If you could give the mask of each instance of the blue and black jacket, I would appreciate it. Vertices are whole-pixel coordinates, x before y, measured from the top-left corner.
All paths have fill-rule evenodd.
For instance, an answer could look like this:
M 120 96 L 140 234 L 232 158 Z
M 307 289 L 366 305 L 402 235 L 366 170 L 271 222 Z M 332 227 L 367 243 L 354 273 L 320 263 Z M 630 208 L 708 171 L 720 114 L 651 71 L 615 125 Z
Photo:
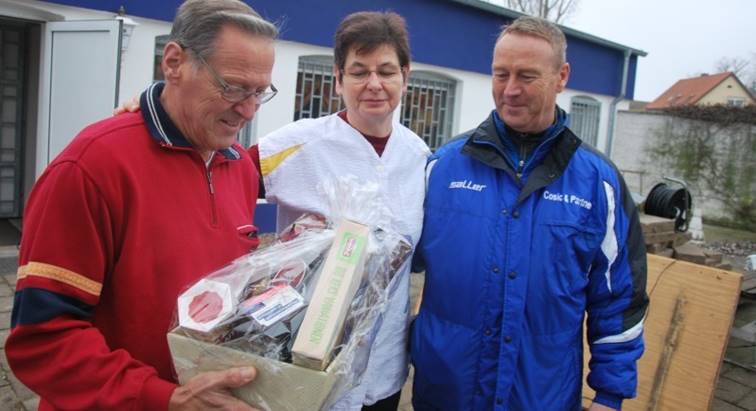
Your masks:
M 429 160 L 424 229 L 418 250 L 427 270 L 421 309 L 414 323 L 411 339 L 412 360 L 416 368 L 412 399 L 416 410 L 580 410 L 582 380 L 584 319 L 587 312 L 587 335 L 591 356 L 588 384 L 597 392 L 595 401 L 618 409 L 623 399 L 635 396 L 637 381 L 636 363 L 643 351 L 643 321 L 648 303 L 646 291 L 646 255 L 636 209 L 619 172 L 607 158 L 579 139 L 565 125 L 565 115 L 559 109 L 556 121 L 527 160 L 514 162 L 504 127 L 497 128 L 495 112 L 476 129 L 440 148 Z

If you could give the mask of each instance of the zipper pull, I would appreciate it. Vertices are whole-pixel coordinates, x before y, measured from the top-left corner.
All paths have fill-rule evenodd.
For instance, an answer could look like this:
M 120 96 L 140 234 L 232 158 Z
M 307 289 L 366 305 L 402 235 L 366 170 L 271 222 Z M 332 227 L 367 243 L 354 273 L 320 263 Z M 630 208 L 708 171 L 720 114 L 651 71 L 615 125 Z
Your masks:
M 207 177 L 209 188 L 210 194 L 213 195 L 214 195 L 214 189 L 212 179 L 212 171 L 208 170 L 207 173 Z
M 516 173 L 517 178 L 521 178 L 523 173 L 524 164 L 524 160 L 520 160 L 519 163 L 518 169 Z

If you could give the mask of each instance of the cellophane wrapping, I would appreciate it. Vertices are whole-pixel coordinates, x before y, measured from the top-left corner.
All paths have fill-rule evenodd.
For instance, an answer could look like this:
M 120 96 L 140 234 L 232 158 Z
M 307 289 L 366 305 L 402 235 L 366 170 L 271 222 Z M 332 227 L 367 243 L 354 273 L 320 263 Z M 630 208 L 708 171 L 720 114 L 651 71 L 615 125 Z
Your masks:
M 250 388 L 253 394 L 244 396 L 256 407 L 276 410 L 327 409 L 352 387 L 359 383 L 366 368 L 369 354 L 388 301 L 397 283 L 397 275 L 411 254 L 412 246 L 406 238 L 390 229 L 392 218 L 379 194 L 377 185 L 363 183 L 350 176 L 322 183 L 318 188 L 329 206 L 327 216 L 306 213 L 284 230 L 267 246 L 240 257 L 191 285 L 178 299 L 175 325 L 172 332 L 195 340 L 201 355 L 183 358 L 174 354 L 174 364 L 179 377 L 195 374 L 198 361 L 212 362 L 214 369 L 222 369 L 241 365 L 237 355 L 226 355 L 231 351 L 211 349 L 217 346 L 267 359 L 264 367 L 258 366 L 259 379 L 276 380 L 276 392 L 260 392 Z M 332 381 L 327 392 L 313 392 L 306 379 L 292 377 L 285 370 L 292 361 L 292 348 L 319 279 L 325 260 L 334 241 L 334 234 L 340 223 L 346 220 L 369 227 L 363 265 L 360 269 L 359 285 L 349 305 L 337 343 L 322 375 Z M 302 395 L 313 397 L 303 409 Z

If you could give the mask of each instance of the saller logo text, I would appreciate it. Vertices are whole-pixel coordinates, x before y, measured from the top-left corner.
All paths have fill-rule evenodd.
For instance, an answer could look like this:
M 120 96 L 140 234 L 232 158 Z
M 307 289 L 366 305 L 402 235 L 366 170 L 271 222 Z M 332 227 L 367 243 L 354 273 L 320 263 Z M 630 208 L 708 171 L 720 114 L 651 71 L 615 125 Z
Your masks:
M 450 183 L 449 188 L 452 189 L 465 189 L 480 192 L 486 187 L 486 185 L 476 184 L 468 180 L 464 180 L 462 181 L 454 181 Z

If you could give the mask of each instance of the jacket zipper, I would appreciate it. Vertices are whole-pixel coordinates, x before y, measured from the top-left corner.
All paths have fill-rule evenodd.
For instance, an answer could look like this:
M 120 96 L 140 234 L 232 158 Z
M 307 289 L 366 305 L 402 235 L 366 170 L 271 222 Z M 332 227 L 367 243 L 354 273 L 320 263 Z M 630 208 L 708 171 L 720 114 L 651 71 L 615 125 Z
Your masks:
M 516 173 L 518 179 L 522 177 L 523 173 L 524 164 L 524 160 L 521 159 L 519 162 L 518 169 Z
M 524 145 L 519 146 L 520 152 L 520 158 L 517 171 L 516 172 L 518 179 L 522 177 L 524 169 L 526 152 Z
M 214 187 L 212 179 L 212 171 L 210 170 L 210 166 L 205 166 L 205 172 L 207 180 L 209 191 L 210 200 L 211 206 L 211 225 L 216 227 L 217 223 L 217 213 L 215 195 L 214 191 Z

